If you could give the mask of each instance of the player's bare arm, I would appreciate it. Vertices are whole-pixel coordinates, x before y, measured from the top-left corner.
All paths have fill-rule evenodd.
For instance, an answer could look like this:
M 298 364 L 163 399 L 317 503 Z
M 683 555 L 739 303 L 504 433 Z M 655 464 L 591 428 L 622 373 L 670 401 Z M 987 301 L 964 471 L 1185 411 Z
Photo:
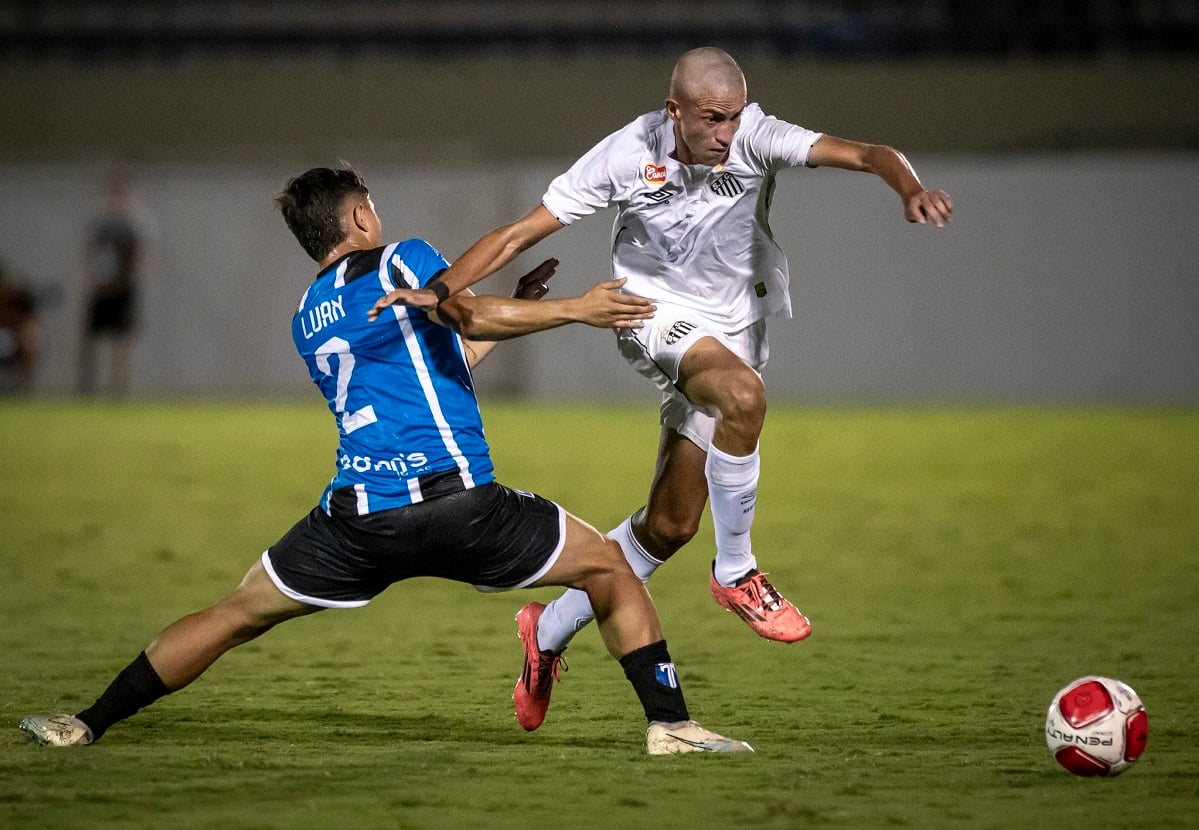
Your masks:
M 910 223 L 931 224 L 941 229 L 952 220 L 952 199 L 946 192 L 939 190 L 927 190 L 921 183 L 915 171 L 904 155 L 893 148 L 883 145 L 869 144 L 825 135 L 814 144 L 809 155 L 809 163 L 815 166 L 825 166 L 873 173 L 883 179 L 903 200 L 905 217 Z
M 520 278 L 512 296 L 517 299 L 526 300 L 540 300 L 548 291 L 548 282 L 554 275 L 559 262 L 555 257 L 544 261 L 531 271 Z M 473 369 L 494 349 L 498 341 L 489 341 L 464 339 L 462 342 L 469 367 Z M 466 288 L 461 295 L 473 296 L 473 292 Z M 436 312 L 431 312 L 432 318 L 438 322 L 443 322 L 436 316 Z
M 521 253 L 563 226 L 543 205 L 539 206 L 517 222 L 493 229 L 477 241 L 444 272 L 438 281 L 445 288 L 437 290 L 444 292 L 444 297 L 431 288 L 411 289 L 398 289 L 381 298 L 368 313 L 368 318 L 374 321 L 382 310 L 391 305 L 409 305 L 428 311 L 436 308 L 444 299 L 472 286 L 510 263 Z
M 650 299 L 620 292 L 625 280 L 617 279 L 599 282 L 580 297 L 546 300 L 528 300 L 487 295 L 457 295 L 443 302 L 435 313 L 435 319 L 459 332 L 465 339 L 492 341 L 508 339 L 573 323 L 581 323 L 600 328 L 640 328 L 643 321 L 652 317 L 655 307 Z

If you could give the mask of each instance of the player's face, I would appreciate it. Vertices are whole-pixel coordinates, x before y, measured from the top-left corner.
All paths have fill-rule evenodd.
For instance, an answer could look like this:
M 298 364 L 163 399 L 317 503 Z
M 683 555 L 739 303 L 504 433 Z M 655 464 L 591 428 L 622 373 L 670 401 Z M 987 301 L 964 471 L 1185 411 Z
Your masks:
M 745 92 L 701 93 L 692 100 L 667 101 L 668 114 L 675 121 L 676 157 L 685 164 L 701 164 L 714 166 L 727 160 L 730 145 L 739 126 L 746 101 Z

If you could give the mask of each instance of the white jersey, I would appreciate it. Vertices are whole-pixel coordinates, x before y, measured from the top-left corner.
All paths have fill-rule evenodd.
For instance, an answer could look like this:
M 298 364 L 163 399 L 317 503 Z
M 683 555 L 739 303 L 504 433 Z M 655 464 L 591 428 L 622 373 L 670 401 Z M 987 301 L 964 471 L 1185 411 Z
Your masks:
M 769 228 L 768 217 L 778 170 L 804 165 L 820 134 L 766 115 L 756 103 L 745 107 L 726 162 L 716 166 L 683 164 L 670 156 L 675 148 L 673 124 L 665 109 L 643 115 L 624 128 L 608 136 L 551 183 L 542 200 L 545 207 L 564 225 L 612 205 L 618 207 L 612 238 L 613 277 L 627 279 L 625 291 L 697 310 L 731 333 L 769 315 L 791 316 L 787 260 Z

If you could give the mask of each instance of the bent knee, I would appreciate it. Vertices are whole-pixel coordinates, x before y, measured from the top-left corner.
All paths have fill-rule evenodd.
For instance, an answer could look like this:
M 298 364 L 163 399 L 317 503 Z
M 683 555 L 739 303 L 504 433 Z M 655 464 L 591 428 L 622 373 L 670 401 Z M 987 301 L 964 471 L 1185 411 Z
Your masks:
M 764 420 L 767 404 L 764 384 L 760 376 L 751 370 L 746 369 L 730 376 L 724 385 L 717 404 L 721 415 L 725 420 Z
M 244 607 L 228 604 L 219 604 L 210 610 L 219 620 L 227 639 L 234 644 L 244 643 L 254 639 L 272 628 L 279 621 L 267 615 L 254 612 Z
M 699 516 L 661 515 L 649 515 L 641 527 L 639 536 L 648 553 L 660 560 L 664 560 L 691 541 L 699 530 Z

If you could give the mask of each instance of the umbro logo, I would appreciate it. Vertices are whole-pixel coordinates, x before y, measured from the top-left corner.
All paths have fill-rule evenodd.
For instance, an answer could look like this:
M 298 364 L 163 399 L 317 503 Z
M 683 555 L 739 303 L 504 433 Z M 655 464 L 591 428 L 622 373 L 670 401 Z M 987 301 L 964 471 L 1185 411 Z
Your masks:
M 744 186 L 732 173 L 725 171 L 716 176 L 710 183 L 711 190 L 719 195 L 730 197 L 738 195 L 746 190 Z
M 673 191 L 668 189 L 663 188 L 646 194 L 646 198 L 651 202 L 655 204 L 663 204 L 677 194 L 677 191 Z
M 676 321 L 665 334 L 665 343 L 668 345 L 673 345 L 691 333 L 695 328 L 694 324 L 684 321 Z

